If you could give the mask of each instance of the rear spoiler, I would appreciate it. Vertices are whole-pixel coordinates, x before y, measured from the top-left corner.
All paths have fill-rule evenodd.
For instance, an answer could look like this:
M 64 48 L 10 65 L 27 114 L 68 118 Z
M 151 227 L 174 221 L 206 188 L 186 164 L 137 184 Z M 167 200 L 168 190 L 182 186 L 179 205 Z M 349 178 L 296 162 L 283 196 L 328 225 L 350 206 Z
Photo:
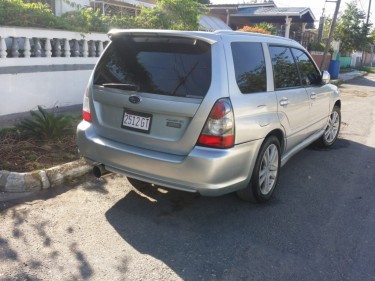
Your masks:
M 178 37 L 199 40 L 206 42 L 212 45 L 220 39 L 220 35 L 215 34 L 207 32 L 189 31 L 162 30 L 142 29 L 113 29 L 108 32 L 108 36 L 110 40 L 120 37 L 135 37 L 152 38 Z

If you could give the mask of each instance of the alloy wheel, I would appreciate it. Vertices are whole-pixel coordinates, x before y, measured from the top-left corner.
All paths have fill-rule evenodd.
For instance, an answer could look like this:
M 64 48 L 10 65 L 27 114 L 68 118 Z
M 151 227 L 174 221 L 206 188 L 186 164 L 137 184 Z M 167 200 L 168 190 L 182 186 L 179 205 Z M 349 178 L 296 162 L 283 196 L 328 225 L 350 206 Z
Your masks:
M 270 144 L 272 145 L 269 145 L 264 154 L 262 158 L 262 161 L 260 166 L 259 175 L 259 182 L 260 190 L 263 195 L 268 195 L 268 194 L 272 189 L 274 185 L 277 178 L 278 169 L 279 161 L 279 155 L 277 147 L 275 144 Z
M 333 111 L 331 115 L 326 129 L 324 133 L 324 137 L 326 142 L 328 143 L 332 143 L 336 138 L 338 133 L 339 128 L 340 120 L 338 112 L 334 111 Z

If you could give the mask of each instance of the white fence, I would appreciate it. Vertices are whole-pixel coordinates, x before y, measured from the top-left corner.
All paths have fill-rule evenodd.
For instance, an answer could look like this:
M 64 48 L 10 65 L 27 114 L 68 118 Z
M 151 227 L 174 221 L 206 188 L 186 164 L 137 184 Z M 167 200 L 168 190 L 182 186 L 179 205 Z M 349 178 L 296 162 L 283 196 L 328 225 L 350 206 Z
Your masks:
M 75 32 L 55 30 L 28 28 L 0 27 L 0 116 L 28 111 L 36 109 L 39 104 L 49 109 L 55 106 L 67 106 L 82 103 L 83 94 L 92 69 L 109 40 L 106 34 L 95 33 L 83 34 Z

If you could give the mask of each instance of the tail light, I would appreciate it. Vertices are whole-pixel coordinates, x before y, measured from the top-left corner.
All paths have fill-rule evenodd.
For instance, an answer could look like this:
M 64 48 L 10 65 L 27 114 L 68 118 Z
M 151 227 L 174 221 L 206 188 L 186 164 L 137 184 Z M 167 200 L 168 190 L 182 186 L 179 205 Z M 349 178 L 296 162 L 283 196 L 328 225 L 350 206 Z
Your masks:
M 92 119 L 90 109 L 89 98 L 90 94 L 89 85 L 86 89 L 86 90 L 83 101 L 83 110 L 82 114 L 83 120 L 87 121 L 88 122 L 92 122 Z
M 228 148 L 233 147 L 235 138 L 234 135 L 234 116 L 230 100 L 228 98 L 218 99 L 211 111 L 203 129 L 198 139 L 197 145 L 218 148 Z

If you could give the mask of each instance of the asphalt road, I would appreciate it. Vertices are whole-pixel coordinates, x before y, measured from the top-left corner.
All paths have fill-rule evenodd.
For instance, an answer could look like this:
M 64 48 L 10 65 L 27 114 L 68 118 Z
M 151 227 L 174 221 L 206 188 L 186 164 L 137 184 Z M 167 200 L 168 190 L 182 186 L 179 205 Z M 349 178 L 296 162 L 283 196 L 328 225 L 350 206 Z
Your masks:
M 215 198 L 206 198 L 180 192 L 152 189 L 134 190 L 124 177 L 111 175 L 99 180 L 90 177 L 66 187 L 39 193 L 29 198 L 0 204 L 0 280 L 220 280 L 355 280 L 368 281 L 375 279 L 375 74 L 356 79 L 340 88 L 343 94 L 342 127 L 340 138 L 331 151 L 323 151 L 310 148 L 304 150 L 290 160 L 281 170 L 280 182 L 272 200 L 266 205 L 253 205 L 241 201 L 233 194 Z

